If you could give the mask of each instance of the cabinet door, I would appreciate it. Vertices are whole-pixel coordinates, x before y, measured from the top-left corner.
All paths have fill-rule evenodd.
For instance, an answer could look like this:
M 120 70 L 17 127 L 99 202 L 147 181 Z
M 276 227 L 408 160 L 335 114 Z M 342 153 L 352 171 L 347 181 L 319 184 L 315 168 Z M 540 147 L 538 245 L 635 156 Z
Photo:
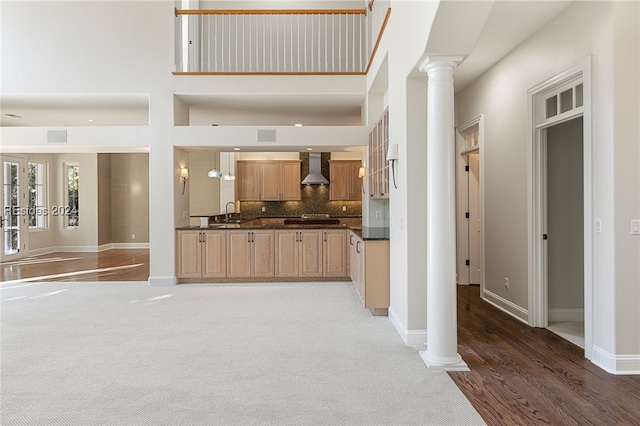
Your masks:
M 247 231 L 227 231 L 227 277 L 231 278 L 250 277 L 251 275 L 251 233 Z
M 275 257 L 274 230 L 253 230 L 251 233 L 251 249 L 252 253 L 251 271 L 251 275 L 255 277 L 275 277 Z
M 282 200 L 292 201 L 301 200 L 301 169 L 300 162 L 284 162 L 282 165 Z
M 261 163 L 260 168 L 261 182 L 260 199 L 264 201 L 278 201 L 282 199 L 282 194 L 281 185 L 282 181 L 281 164 L 277 161 L 272 163 Z
M 336 230 L 332 229 L 323 231 L 323 277 L 346 277 L 348 273 L 347 269 L 348 261 L 346 230 Z
M 356 241 L 355 253 L 356 259 L 355 258 L 356 265 L 357 289 L 364 306 L 367 307 L 366 299 L 367 297 L 366 274 L 365 267 L 366 263 L 366 259 L 365 250 L 366 249 L 364 240 L 357 238 Z
M 390 274 L 389 257 L 389 241 L 367 241 L 363 246 L 361 255 L 363 260 L 362 270 L 363 278 L 363 296 L 365 303 L 365 307 L 373 310 L 374 315 L 386 315 L 390 300 L 389 291 Z
M 275 230 L 275 277 L 299 277 L 299 231 L 295 230 Z
M 222 278 L 226 277 L 226 231 L 203 231 L 203 238 L 204 240 L 202 244 L 203 249 L 202 258 L 202 277 L 209 277 Z
M 237 161 L 237 170 L 236 189 L 237 199 L 243 201 L 260 201 L 260 164 L 256 162 L 251 162 Z
M 330 185 L 329 196 L 330 200 L 349 200 L 350 183 L 349 180 L 350 167 L 349 163 L 341 162 L 330 162 Z
M 177 238 L 178 253 L 177 266 L 177 276 L 180 278 L 199 278 L 201 275 L 201 231 L 177 231 Z
M 350 169 L 349 173 L 350 183 L 349 195 L 351 200 L 358 201 L 362 200 L 362 194 L 363 196 L 362 187 L 362 180 L 358 177 L 359 169 L 361 165 L 360 161 L 350 163 Z
M 300 230 L 300 237 L 299 245 L 300 277 L 323 277 L 323 247 L 322 230 Z

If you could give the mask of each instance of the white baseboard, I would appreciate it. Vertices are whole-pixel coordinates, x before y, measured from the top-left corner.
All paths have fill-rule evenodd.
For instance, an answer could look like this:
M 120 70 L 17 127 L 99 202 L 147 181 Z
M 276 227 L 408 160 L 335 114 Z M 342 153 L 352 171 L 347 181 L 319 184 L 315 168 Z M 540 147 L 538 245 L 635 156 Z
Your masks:
M 548 309 L 548 321 L 553 321 L 555 322 L 560 321 L 564 321 L 579 322 L 584 321 L 584 309 L 580 308 L 558 308 L 556 309 Z
M 485 289 L 483 292 L 483 299 L 495 307 L 521 321 L 526 324 L 528 324 L 528 310 L 525 309 Z
M 46 248 L 34 249 L 30 249 L 27 256 L 32 257 L 30 256 L 35 256 L 46 255 L 54 253 L 57 249 L 54 247 L 48 247 Z
M 29 250 L 28 256 L 34 256 L 50 254 L 58 252 L 84 252 L 88 253 L 101 252 L 114 249 L 149 249 L 149 242 L 144 243 L 110 243 L 97 246 L 55 246 L 44 248 Z
M 398 317 L 395 313 L 392 307 L 389 307 L 388 312 L 388 317 L 394 327 L 398 333 L 405 344 L 413 346 L 426 344 L 427 330 L 410 330 L 406 329 Z
M 640 354 L 628 355 L 618 355 L 612 354 L 605 350 L 594 345 L 592 351 L 591 361 L 598 366 L 611 374 L 620 375 L 636 375 L 640 374 Z
M 114 249 L 149 249 L 149 244 L 148 242 L 146 243 L 111 243 L 111 248 Z
M 148 280 L 149 286 L 156 287 L 169 287 L 177 285 L 177 278 L 174 276 L 150 276 Z

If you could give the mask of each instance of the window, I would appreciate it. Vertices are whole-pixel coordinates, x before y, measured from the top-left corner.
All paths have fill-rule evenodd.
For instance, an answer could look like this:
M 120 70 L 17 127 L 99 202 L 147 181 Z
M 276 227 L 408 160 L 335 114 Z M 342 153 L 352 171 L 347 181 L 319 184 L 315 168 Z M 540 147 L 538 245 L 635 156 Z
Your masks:
M 46 206 L 46 163 L 28 162 L 28 193 L 29 197 L 28 201 L 29 225 L 29 229 L 45 229 L 47 226 L 45 204 Z
M 65 185 L 66 189 L 65 226 L 71 228 L 75 228 L 79 226 L 79 165 L 75 164 L 66 164 Z

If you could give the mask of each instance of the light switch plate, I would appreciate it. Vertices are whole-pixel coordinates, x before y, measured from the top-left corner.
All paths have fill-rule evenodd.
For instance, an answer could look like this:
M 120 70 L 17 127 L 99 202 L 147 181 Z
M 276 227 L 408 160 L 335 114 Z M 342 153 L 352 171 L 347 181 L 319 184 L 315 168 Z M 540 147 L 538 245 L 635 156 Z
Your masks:
M 632 219 L 631 222 L 631 235 L 640 235 L 640 219 Z

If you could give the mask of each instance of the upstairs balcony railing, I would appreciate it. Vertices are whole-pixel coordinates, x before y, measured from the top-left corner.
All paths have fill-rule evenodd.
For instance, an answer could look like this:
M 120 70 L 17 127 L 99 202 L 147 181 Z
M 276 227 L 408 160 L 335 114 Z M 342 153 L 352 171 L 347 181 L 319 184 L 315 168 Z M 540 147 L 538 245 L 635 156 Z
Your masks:
M 366 74 L 369 68 L 390 14 L 390 0 L 372 0 L 365 9 L 301 10 L 176 10 L 175 33 L 176 38 L 175 65 L 175 74 Z

